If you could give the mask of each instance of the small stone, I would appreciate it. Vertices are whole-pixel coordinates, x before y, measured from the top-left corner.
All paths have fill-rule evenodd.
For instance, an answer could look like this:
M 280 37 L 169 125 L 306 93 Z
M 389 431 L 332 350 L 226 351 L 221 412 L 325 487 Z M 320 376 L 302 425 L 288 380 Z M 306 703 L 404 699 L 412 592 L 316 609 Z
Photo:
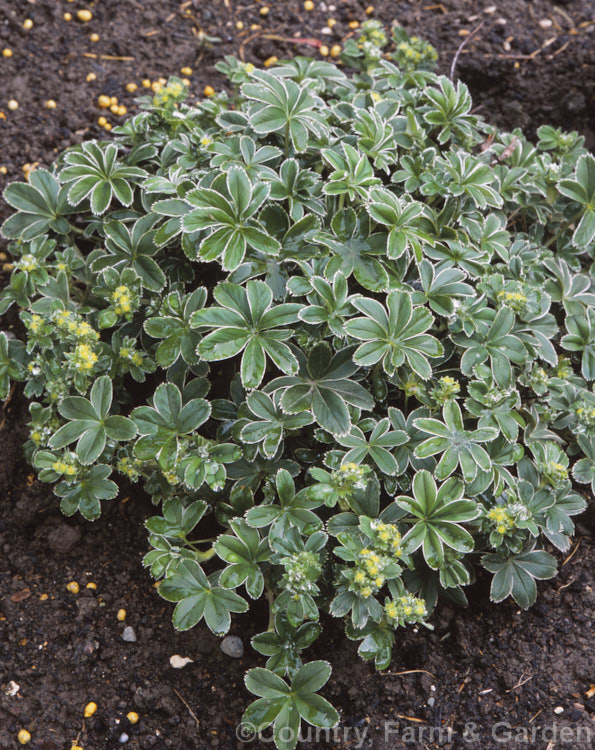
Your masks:
M 435 699 L 433 696 L 428 699 L 427 703 L 429 707 L 433 707 L 435 704 Z
M 539 21 L 538 24 L 542 29 L 546 29 L 550 28 L 553 24 L 552 20 L 548 18 L 544 18 Z
M 72 550 L 78 543 L 82 536 L 80 528 L 72 526 L 60 521 L 47 533 L 47 542 L 50 549 L 54 552 L 60 554 L 66 554 Z
M 122 744 L 128 743 L 129 737 L 126 733 L 122 733 L 119 738 L 119 742 Z
M 132 643 L 137 641 L 137 637 L 133 627 L 129 626 L 124 628 L 122 635 L 122 639 L 123 641 Z
M 225 654 L 233 658 L 241 658 L 244 653 L 244 646 L 242 640 L 236 636 L 226 636 L 222 641 L 220 645 L 221 651 Z
M 10 681 L 7 686 L 5 691 L 5 695 L 9 697 L 13 697 L 18 694 L 20 687 L 16 682 L 12 681 Z
M 192 658 L 185 657 L 175 654 L 170 657 L 170 666 L 176 669 L 180 669 L 188 664 L 193 662 Z
M 554 713 L 558 715 L 562 714 L 564 712 L 564 708 L 560 706 L 558 706 L 553 709 Z

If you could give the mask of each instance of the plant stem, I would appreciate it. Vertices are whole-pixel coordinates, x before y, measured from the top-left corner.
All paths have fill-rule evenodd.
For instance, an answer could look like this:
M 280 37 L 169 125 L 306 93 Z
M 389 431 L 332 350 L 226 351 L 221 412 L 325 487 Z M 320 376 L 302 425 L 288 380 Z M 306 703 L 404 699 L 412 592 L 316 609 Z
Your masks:
M 267 632 L 272 632 L 275 630 L 274 623 L 274 612 L 273 608 L 274 602 L 274 595 L 272 590 L 267 587 L 266 592 L 267 599 L 269 608 L 269 619 L 268 623 Z

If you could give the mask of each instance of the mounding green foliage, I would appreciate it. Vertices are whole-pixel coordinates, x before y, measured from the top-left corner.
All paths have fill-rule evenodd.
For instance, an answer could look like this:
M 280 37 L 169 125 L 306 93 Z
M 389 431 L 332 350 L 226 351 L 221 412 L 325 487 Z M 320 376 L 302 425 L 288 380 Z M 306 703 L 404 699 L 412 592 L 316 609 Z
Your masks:
M 595 162 L 578 135 L 542 126 L 536 147 L 519 132 L 500 134 L 473 114 L 468 89 L 428 70 L 436 54 L 428 45 L 395 32 L 393 57 L 381 54 L 386 35 L 371 23 L 345 49 L 345 60 L 359 72 L 349 75 L 328 62 L 299 58 L 263 72 L 229 58 L 220 65 L 235 86 L 234 93 L 188 105 L 183 83 L 174 78 L 106 143 L 92 141 L 70 149 L 49 169 L 34 170 L 28 183 L 12 183 L 3 195 L 16 212 L 2 226 L 16 265 L 0 303 L 1 312 L 16 304 L 27 332 L 26 343 L 0 336 L 0 396 L 7 397 L 11 380 L 24 380 L 32 417 L 27 453 L 41 480 L 53 483 L 64 513 L 94 519 L 118 491 L 115 475 L 141 482 L 159 510 L 146 522 L 151 548 L 145 559 L 164 599 L 175 603 L 174 626 L 184 631 L 203 620 L 219 636 L 229 630 L 232 613 L 246 612 L 252 600 L 268 597 L 271 627 L 252 641 L 268 663 L 247 673 L 246 687 L 258 697 L 243 718 L 258 730 L 273 724 L 277 748 L 294 748 L 301 719 L 323 727 L 334 726 L 339 715 L 318 692 L 329 678 L 330 666 L 324 661 L 302 662 L 302 653 L 321 634 L 321 611 L 344 620 L 347 637 L 360 641 L 359 653 L 383 669 L 389 665 L 397 627 L 426 621 L 440 596 L 463 605 L 478 565 L 492 574 L 491 598 L 532 605 L 537 581 L 556 575 L 552 546 L 566 551 L 586 500 L 571 482 L 595 484 L 595 291 L 593 281 L 595 222 Z

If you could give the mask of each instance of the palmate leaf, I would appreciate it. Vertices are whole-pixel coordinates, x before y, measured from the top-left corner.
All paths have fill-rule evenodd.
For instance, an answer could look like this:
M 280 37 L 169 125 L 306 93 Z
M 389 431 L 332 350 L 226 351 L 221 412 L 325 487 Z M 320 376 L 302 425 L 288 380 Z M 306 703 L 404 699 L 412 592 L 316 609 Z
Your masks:
M 90 521 L 98 520 L 101 513 L 101 500 L 113 499 L 118 494 L 118 485 L 108 478 L 111 473 L 111 468 L 104 464 L 98 464 L 89 469 L 76 483 L 59 482 L 54 489 L 57 496 L 62 498 L 60 505 L 61 511 L 68 516 L 73 516 L 78 510 L 84 518 Z
M 343 141 L 340 149 L 322 149 L 322 157 L 334 170 L 329 176 L 322 191 L 328 195 L 341 195 L 346 194 L 350 200 L 354 200 L 356 196 L 364 199 L 367 197 L 369 188 L 380 183 L 380 178 L 375 176 L 373 167 L 365 154 L 361 154 L 352 146 Z
M 196 349 L 201 358 L 207 361 L 217 361 L 231 358 L 243 352 L 241 364 L 241 376 L 243 385 L 247 388 L 257 388 L 264 377 L 268 357 L 283 373 L 297 372 L 298 362 L 295 355 L 284 341 L 291 337 L 292 331 L 286 327 L 296 322 L 301 305 L 294 303 L 273 305 L 273 293 L 269 286 L 261 281 L 249 280 L 245 286 L 224 282 L 215 287 L 214 296 L 222 307 L 211 307 L 195 312 L 192 317 L 192 327 L 208 331 Z
M 261 391 L 255 391 L 247 396 L 246 403 L 250 411 L 255 418 L 243 427 L 240 434 L 240 439 L 247 444 L 259 444 L 260 449 L 265 457 L 270 458 L 275 456 L 286 432 L 299 429 L 313 422 L 314 418 L 310 411 L 305 411 L 295 414 L 289 414 L 283 411 L 280 405 L 281 391 L 275 392 L 272 397 Z
M 364 316 L 347 321 L 345 328 L 348 335 L 365 342 L 358 347 L 354 354 L 354 363 L 363 366 L 369 366 L 381 361 L 386 374 L 391 374 L 406 361 L 415 374 L 425 380 L 431 377 L 432 369 L 427 357 L 440 357 L 443 353 L 443 347 L 436 338 L 426 333 L 433 323 L 433 318 L 430 312 L 422 307 L 413 307 L 410 293 L 399 290 L 392 290 L 386 297 L 386 309 L 379 301 L 365 297 L 354 297 L 352 303 Z
M 153 534 L 173 538 L 186 538 L 202 518 L 208 506 L 204 501 L 197 500 L 185 507 L 179 498 L 166 499 L 163 505 L 162 516 L 152 516 L 145 523 L 146 528 Z
M 265 71 L 254 71 L 252 79 L 254 82 L 247 83 L 242 86 L 242 95 L 257 103 L 250 109 L 250 125 L 257 134 L 279 133 L 289 138 L 296 152 L 302 152 L 307 148 L 309 133 L 321 137 L 328 132 L 328 126 L 323 114 L 324 104 L 320 98 L 310 93 L 306 87 L 301 87 L 292 80 L 275 76 Z
M 278 469 L 275 482 L 279 504 L 263 504 L 252 507 L 246 512 L 246 520 L 251 527 L 258 528 L 271 527 L 269 533 L 270 538 L 281 538 L 287 535 L 289 529 L 294 526 L 306 535 L 311 535 L 322 527 L 322 521 L 312 510 L 321 505 L 321 501 L 312 497 L 307 488 L 296 493 L 293 478 L 287 469 Z
M 316 622 L 306 622 L 296 627 L 290 624 L 285 613 L 279 613 L 274 618 L 275 628 L 256 635 L 251 639 L 251 645 L 257 652 L 269 657 L 266 663 L 266 668 L 281 676 L 287 675 L 291 676 L 303 665 L 299 653 L 310 646 L 319 637 L 322 627 Z
M 5 332 L 0 332 L 0 400 L 4 400 L 8 397 L 10 390 L 10 381 L 20 381 L 24 379 L 25 373 L 24 363 L 25 347 L 22 342 L 12 339 L 9 340 Z
M 438 489 L 431 473 L 423 469 L 415 474 L 412 485 L 414 497 L 400 496 L 394 499 L 397 505 L 408 513 L 402 522 L 414 524 L 403 538 L 403 547 L 409 554 L 421 547 L 427 564 L 434 569 L 440 569 L 444 564 L 445 559 L 444 546 L 449 547 L 460 553 L 470 553 L 474 546 L 473 536 L 460 524 L 474 520 L 481 512 L 476 501 L 463 499 L 464 485 L 460 479 L 451 477 Z
M 566 326 L 568 333 L 562 337 L 560 344 L 565 349 L 569 351 L 582 352 L 581 363 L 581 373 L 586 380 L 590 381 L 595 379 L 595 311 L 591 308 L 584 314 L 580 316 L 571 315 L 566 318 Z
M 332 284 L 321 276 L 313 276 L 309 281 L 313 291 L 308 296 L 308 300 L 311 304 L 303 308 L 299 314 L 300 320 L 311 325 L 326 324 L 335 335 L 340 337 L 344 336 L 344 326 L 346 318 L 350 316 L 353 310 L 348 295 L 348 284 L 346 278 L 341 272 L 337 272 L 332 280 Z
M 391 476 L 398 472 L 398 462 L 390 449 L 400 446 L 407 442 L 408 436 L 406 432 L 399 430 L 390 430 L 390 419 L 385 418 L 374 425 L 371 434 L 366 438 L 363 431 L 357 426 L 353 426 L 349 434 L 345 436 L 337 436 L 338 444 L 351 449 L 343 456 L 342 463 L 360 463 L 367 458 L 370 458 L 382 473 Z
M 475 366 L 484 362 L 489 359 L 493 376 L 497 384 L 506 389 L 512 382 L 513 373 L 511 363 L 518 364 L 524 362 L 527 357 L 527 351 L 522 341 L 512 333 L 515 323 L 515 314 L 509 307 L 502 307 L 497 312 L 489 311 L 492 320 L 489 328 L 483 326 L 481 331 L 477 331 L 470 336 L 462 334 L 456 334 L 452 336 L 454 343 L 466 349 L 461 359 L 461 369 L 464 374 L 470 375 Z
M 270 556 L 270 551 L 267 538 L 261 539 L 259 532 L 251 527 L 242 519 L 235 519 L 230 522 L 230 530 L 234 533 L 220 535 L 214 545 L 215 553 L 228 564 L 223 570 L 219 578 L 219 584 L 226 589 L 237 588 L 244 583 L 247 593 L 251 598 L 256 599 L 262 595 L 264 588 L 264 578 L 260 565 L 268 560 Z
M 87 199 L 89 199 L 91 212 L 98 215 L 105 213 L 114 197 L 124 206 L 131 206 L 133 199 L 133 185 L 148 176 L 147 172 L 139 167 L 129 166 L 118 161 L 118 146 L 114 143 L 99 143 L 95 141 L 88 141 L 66 153 L 64 159 L 67 165 L 59 174 L 61 182 L 69 185 L 68 200 L 72 206 L 77 206 Z
M 576 168 L 574 179 L 562 180 L 559 185 L 560 192 L 567 197 L 582 206 L 582 215 L 573 235 L 573 243 L 576 247 L 585 248 L 595 239 L 595 157 L 591 154 L 584 154 L 579 159 Z
M 461 409 L 457 402 L 450 400 L 443 407 L 443 422 L 433 418 L 418 418 L 413 423 L 416 428 L 432 436 L 419 445 L 415 450 L 415 456 L 422 458 L 442 454 L 434 475 L 440 480 L 447 479 L 459 465 L 466 482 L 472 482 L 479 469 L 486 471 L 491 470 L 491 462 L 488 454 L 480 444 L 497 438 L 499 434 L 497 428 L 489 427 L 468 431 L 465 430 Z
M 201 337 L 198 332 L 192 329 L 191 324 L 192 315 L 199 309 L 203 308 L 207 300 L 207 290 L 203 287 L 199 287 L 190 294 L 183 295 L 173 292 L 166 296 L 160 310 L 160 315 L 148 318 L 144 324 L 144 331 L 153 338 L 162 340 L 155 353 L 155 361 L 162 367 L 168 367 L 172 365 L 181 357 L 187 364 L 196 365 L 198 361 L 196 349 Z
M 152 257 L 159 251 L 155 241 L 156 230 L 152 229 L 158 219 L 157 215 L 149 213 L 135 221 L 132 226 L 127 226 L 124 222 L 118 221 L 107 222 L 104 227 L 106 236 L 105 247 L 108 253 L 94 254 L 92 262 L 93 271 L 99 271 L 110 267 L 119 269 L 123 267 L 132 268 L 139 277 L 144 287 L 152 291 L 160 291 L 165 285 L 165 276 L 159 265 Z
M 163 581 L 159 588 L 159 595 L 166 600 L 177 603 L 173 616 L 173 622 L 175 629 L 183 631 L 192 628 L 203 618 L 211 631 L 217 635 L 223 635 L 228 632 L 231 622 L 231 613 L 244 613 L 248 608 L 248 603 L 236 593 L 217 586 L 213 587 L 198 563 L 192 560 L 183 560 L 177 567 L 177 572 Z
M 405 202 L 392 192 L 386 189 L 374 188 L 370 191 L 370 200 L 368 211 L 372 219 L 389 228 L 386 251 L 389 258 L 396 259 L 411 248 L 414 252 L 417 262 L 421 261 L 422 255 L 422 245 L 434 245 L 434 240 L 431 235 L 424 231 L 417 219 L 424 214 L 424 204 L 417 202 Z
M 386 232 L 371 232 L 369 216 L 365 211 L 356 212 L 350 207 L 338 211 L 331 220 L 331 231 L 321 231 L 315 239 L 331 251 L 332 256 L 325 268 L 325 276 L 330 281 L 339 270 L 347 279 L 353 275 L 356 281 L 365 289 L 372 292 L 385 291 L 389 285 L 389 276 L 382 261 L 386 251 Z
M 205 399 L 199 398 L 193 399 L 182 405 L 182 395 L 177 386 L 172 383 L 165 383 L 156 388 L 153 398 L 153 406 L 140 406 L 132 411 L 131 416 L 141 436 L 137 441 L 134 448 L 136 456 L 141 460 L 157 459 L 163 468 L 169 468 L 176 462 L 179 448 L 179 437 L 193 432 L 209 418 L 212 406 Z
M 14 182 L 7 186 L 3 194 L 4 198 L 9 205 L 18 211 L 7 219 L 2 226 L 2 236 L 9 239 L 31 240 L 47 233 L 49 229 L 60 234 L 66 234 L 71 228 L 64 216 L 74 212 L 67 199 L 67 187 L 61 187 L 55 176 L 45 169 L 36 169 L 29 174 L 28 182 Z
M 595 436 L 579 435 L 577 439 L 578 443 L 584 454 L 584 457 L 578 460 L 573 467 L 573 476 L 576 481 L 582 484 L 591 484 L 591 490 L 595 494 Z
M 192 233 L 201 230 L 212 230 L 201 242 L 198 251 L 201 258 L 205 261 L 212 261 L 221 258 L 222 267 L 228 271 L 234 270 L 242 263 L 248 246 L 266 254 L 275 255 L 279 252 L 280 242 L 269 234 L 254 217 L 270 194 L 270 184 L 262 181 L 253 185 L 243 168 L 234 166 L 225 174 L 220 175 L 209 188 L 199 187 L 188 192 L 184 198 L 192 210 L 182 218 L 182 226 L 185 233 Z
M 90 399 L 74 396 L 63 399 L 59 407 L 60 414 L 69 421 L 56 432 L 50 440 L 50 446 L 58 450 L 78 440 L 76 450 L 78 460 L 83 464 L 91 464 L 100 456 L 104 449 L 108 438 L 118 441 L 130 441 L 136 436 L 136 427 L 133 421 L 122 416 L 114 415 L 108 416 L 113 396 L 112 382 L 108 376 L 102 376 L 96 380 L 91 389 Z
M 547 552 L 529 547 L 521 552 L 507 557 L 499 554 L 487 554 L 482 557 L 482 566 L 494 575 L 491 586 L 490 599 L 495 602 L 500 602 L 512 595 L 516 603 L 523 609 L 529 608 L 536 600 L 537 590 L 535 580 L 544 580 L 555 576 L 557 572 L 556 560 Z
M 304 665 L 296 671 L 289 685 L 278 675 L 267 669 L 258 667 L 251 669 L 246 673 L 245 682 L 247 689 L 260 698 L 248 706 L 242 717 L 242 722 L 249 732 L 258 732 L 273 724 L 273 736 L 278 750 L 294 750 L 298 742 L 301 719 L 316 727 L 331 728 L 338 724 L 339 714 L 328 701 L 317 694 L 329 679 L 331 672 L 331 665 L 325 661 L 313 661 Z
M 272 393 L 282 389 L 281 408 L 289 414 L 298 414 L 304 411 L 311 411 L 318 425 L 334 435 L 345 435 L 351 430 L 351 420 L 348 405 L 370 411 L 374 404 L 373 398 L 363 386 L 350 379 L 359 369 L 352 359 L 354 347 L 348 347 L 339 351 L 333 355 L 331 347 L 325 342 L 320 342 L 311 349 L 307 360 L 300 351 L 297 355 L 300 371 L 294 376 L 277 378 L 265 386 L 265 392 Z

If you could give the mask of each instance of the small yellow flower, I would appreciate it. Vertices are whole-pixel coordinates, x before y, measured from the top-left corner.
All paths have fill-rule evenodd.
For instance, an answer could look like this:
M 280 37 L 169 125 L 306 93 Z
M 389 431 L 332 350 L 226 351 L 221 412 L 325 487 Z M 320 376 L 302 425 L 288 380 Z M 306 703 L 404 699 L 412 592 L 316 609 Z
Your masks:
M 66 586 L 67 590 L 70 592 L 74 594 L 78 594 L 80 589 L 79 584 L 75 581 L 70 581 Z
M 84 710 L 84 714 L 85 718 L 88 718 L 94 715 L 97 710 L 97 704 L 94 702 L 89 702 L 86 706 Z
M 25 729 L 21 729 L 18 733 L 17 737 L 20 744 L 23 745 L 28 744 L 31 740 L 31 734 Z
M 424 602 L 420 600 L 418 600 L 415 604 L 414 611 L 415 609 L 415 614 L 419 616 L 423 616 L 426 614 L 426 610 Z
M 120 608 L 122 609 L 119 609 L 116 616 L 118 621 L 121 622 L 125 621 L 126 617 L 126 610 L 124 608 Z
M 214 88 L 209 85 L 207 85 L 204 89 L 203 94 L 207 97 L 211 97 L 215 95 L 215 91 Z
M 130 711 L 126 716 L 126 717 L 130 723 L 131 724 L 136 724 L 139 720 L 139 716 L 136 712 L 132 711 Z

